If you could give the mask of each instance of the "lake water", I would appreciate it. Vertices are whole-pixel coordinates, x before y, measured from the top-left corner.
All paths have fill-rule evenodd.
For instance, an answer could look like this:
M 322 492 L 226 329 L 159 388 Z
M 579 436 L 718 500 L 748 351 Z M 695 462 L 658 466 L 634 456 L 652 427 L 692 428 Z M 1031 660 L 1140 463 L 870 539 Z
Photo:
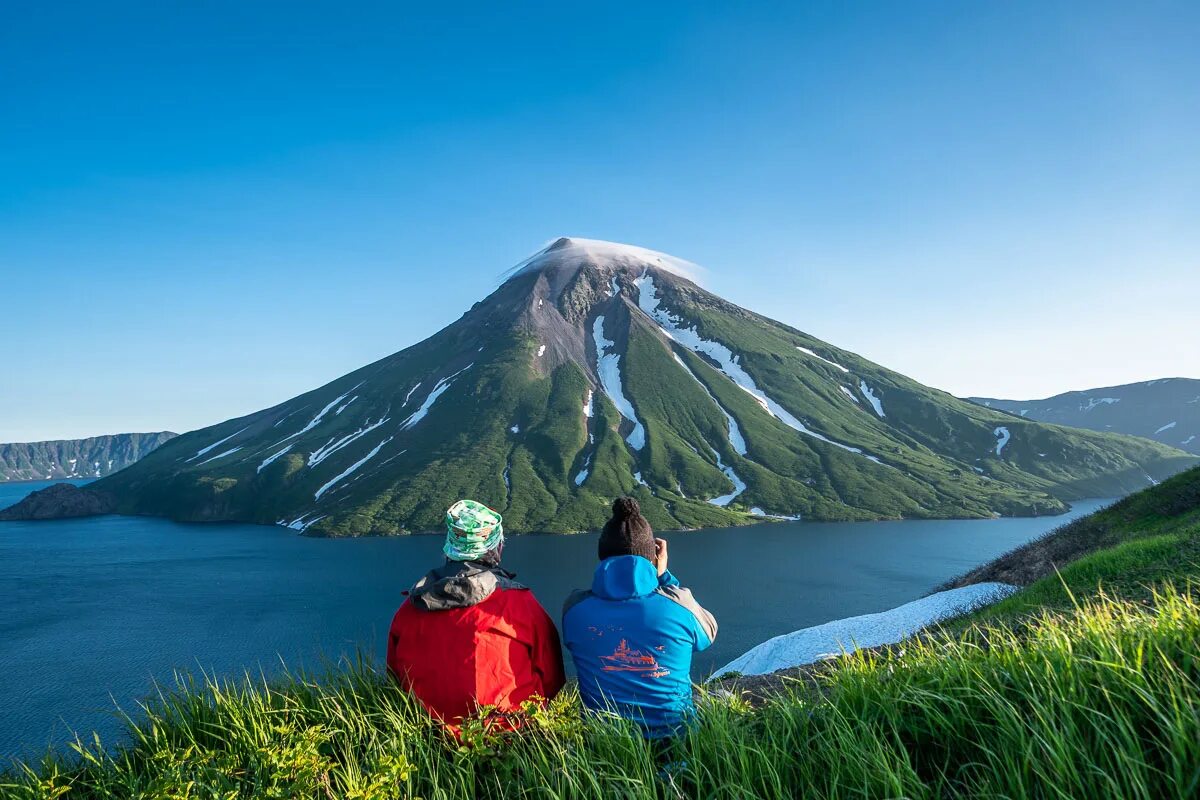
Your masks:
M 128 709 L 176 670 L 206 670 L 224 677 L 247 669 L 278 673 L 281 659 L 291 666 L 320 667 L 325 659 L 360 650 L 382 657 L 385 632 L 403 591 L 440 559 L 440 537 L 307 539 L 281 528 L 227 524 L 180 524 L 158 519 L 110 516 L 80 520 L 0 523 L 0 718 L 0 758 L 37 753 L 68 738 L 71 730 L 99 730 L 107 741 L 119 734 L 113 701 Z M 918 597 L 941 582 L 1108 501 L 1096 500 L 1077 503 L 1069 515 L 1056 518 L 855 523 L 785 523 L 669 534 L 672 570 L 719 619 L 718 642 L 697 660 L 698 678 L 769 637 L 838 618 L 884 610 Z M 554 618 L 569 590 L 588 585 L 596 557 L 596 535 L 511 537 L 504 562 L 530 585 Z M 0 484 L 0 508 L 47 483 Z

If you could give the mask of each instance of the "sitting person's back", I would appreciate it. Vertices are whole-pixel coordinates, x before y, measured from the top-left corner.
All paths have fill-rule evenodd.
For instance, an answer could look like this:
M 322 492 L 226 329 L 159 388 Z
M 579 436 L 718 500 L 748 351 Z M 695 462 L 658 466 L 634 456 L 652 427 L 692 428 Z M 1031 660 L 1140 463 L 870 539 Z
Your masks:
M 563 637 L 578 672 L 580 694 L 586 708 L 599 711 L 609 710 L 638 723 L 648 738 L 662 738 L 676 733 L 693 713 L 690 673 L 693 653 L 709 647 L 718 631 L 715 620 L 667 570 L 666 542 L 656 538 L 633 498 L 619 498 L 613 505 L 613 518 L 605 527 L 598 546 L 601 561 L 594 573 L 591 590 L 572 593 L 563 607 Z
M 397 681 L 455 733 L 462 718 L 474 714 L 480 706 L 495 706 L 499 712 L 515 712 L 525 700 L 554 697 L 565 683 L 559 640 L 554 624 L 530 591 L 499 566 L 504 542 L 500 514 L 472 501 L 458 501 L 447 513 L 446 563 L 418 580 L 393 619 L 388 641 L 387 664 Z

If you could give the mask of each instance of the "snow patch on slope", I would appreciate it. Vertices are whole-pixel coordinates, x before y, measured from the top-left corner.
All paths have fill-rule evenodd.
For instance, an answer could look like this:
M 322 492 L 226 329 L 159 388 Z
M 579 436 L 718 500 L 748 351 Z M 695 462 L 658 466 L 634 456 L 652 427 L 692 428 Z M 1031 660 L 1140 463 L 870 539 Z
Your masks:
M 456 377 L 473 366 L 473 362 L 457 372 L 438 381 L 438 382 L 426 397 L 421 406 L 400 424 L 398 431 L 408 430 L 424 419 L 435 402 L 450 386 Z
M 733 671 L 747 676 L 765 674 L 818 661 L 823 657 L 861 648 L 868 648 L 899 642 L 933 624 L 995 602 L 1017 591 L 1017 587 L 1002 583 L 980 583 L 937 593 L 880 613 L 862 615 L 834 621 L 775 637 L 757 646 L 713 673 L 714 678 Z
M 279 444 L 302 435 L 313 429 L 319 425 L 327 413 L 358 388 L 366 381 L 362 381 L 344 393 L 335 398 L 313 417 L 307 425 L 300 430 L 275 443 Z
M 263 460 L 257 468 L 255 473 L 260 473 L 269 465 L 292 449 L 294 445 L 290 444 Z
M 307 466 L 311 468 L 319 464 L 335 452 L 348 446 L 368 433 L 389 421 L 390 417 L 385 416 L 373 424 L 369 422 L 364 426 L 336 441 L 332 439 L 323 446 L 309 455 Z
M 852 401 L 856 403 L 861 403 L 851 390 L 847 387 L 843 385 L 839 385 L 839 389 Z
M 1004 426 L 999 426 L 994 429 L 993 433 L 998 439 L 995 449 L 995 454 L 1000 457 L 1004 448 L 1010 441 L 1011 435 L 1008 428 Z
M 1173 421 L 1166 424 L 1156 430 L 1155 434 L 1163 433 L 1164 432 L 1175 427 L 1177 423 Z
M 870 387 L 866 384 L 865 380 L 860 380 L 859 388 L 865 398 L 869 401 L 875 412 L 880 418 L 884 418 L 885 416 L 881 401 L 874 393 Z
M 199 466 L 223 458 L 236 452 L 242 449 L 242 446 L 238 446 L 225 451 L 199 462 L 196 466 Z
M 343 479 L 349 476 L 375 456 L 385 445 L 391 441 L 393 437 L 387 437 L 374 447 L 368 454 L 318 489 L 314 495 L 314 500 L 320 500 L 321 496 Z
M 796 346 L 797 350 L 816 359 L 826 363 L 840 370 L 844 373 L 848 373 L 849 369 L 818 354 L 807 348 Z
M 696 353 L 706 355 L 718 364 L 718 368 L 738 386 L 752 396 L 763 410 L 788 426 L 801 433 L 882 464 L 877 457 L 863 453 L 861 449 L 840 443 L 809 429 L 797 418 L 758 388 L 754 380 L 740 365 L 740 358 L 722 343 L 702 338 L 694 328 L 684 328 L 681 322 L 660 306 L 660 301 L 652 278 L 646 273 L 634 281 L 639 290 L 638 307 L 658 324 L 663 333 L 674 341 Z
M 251 426 L 247 426 L 234 433 L 201 449 L 184 463 L 190 462 L 206 454 L 222 444 L 223 444 L 234 438 L 249 428 Z M 111 461 L 110 468 L 111 470 Z
M 726 418 L 729 441 L 737 453 L 742 456 L 747 456 L 747 446 L 745 440 L 735 419 L 720 403 L 717 399 L 701 381 L 698 377 L 676 353 L 671 353 L 674 359 L 700 386 Z
M 1084 412 L 1088 412 L 1100 405 L 1107 404 L 1114 404 L 1120 402 L 1120 398 L 1102 397 L 1104 398 L 1089 398 L 1086 405 L 1080 404 L 1080 410 Z
M 593 333 L 597 354 L 597 371 L 604 391 L 614 403 L 621 415 L 634 424 L 634 428 L 625 439 L 632 448 L 639 451 L 645 446 L 645 429 L 638 419 L 634 408 L 623 392 L 618 354 L 609 352 L 609 348 L 614 347 L 616 342 L 606 339 L 603 330 L 605 316 L 598 316 L 593 325 Z
M 733 500 L 746 490 L 747 486 L 743 480 L 738 476 L 730 466 L 724 464 L 719 454 L 713 448 L 713 453 L 716 459 L 718 467 L 734 485 L 734 492 L 711 499 L 707 502 L 716 506 L 725 507 Z

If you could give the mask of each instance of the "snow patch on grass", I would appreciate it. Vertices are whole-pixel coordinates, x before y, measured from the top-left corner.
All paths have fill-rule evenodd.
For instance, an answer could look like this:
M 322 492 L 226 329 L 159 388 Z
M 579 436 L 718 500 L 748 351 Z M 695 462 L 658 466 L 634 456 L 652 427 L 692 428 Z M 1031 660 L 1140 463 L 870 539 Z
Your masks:
M 1171 421 L 1173 422 L 1168 423 L 1157 429 L 1154 433 L 1157 434 L 1162 433 L 1176 426 L 1176 421 Z
M 242 446 L 238 446 L 231 449 L 227 450 L 198 463 L 196 467 L 214 461 L 218 460 L 234 453 L 242 449 Z
M 850 372 L 847 368 L 837 363 L 822 356 L 807 348 L 796 346 L 797 350 L 818 360 L 826 363 L 840 370 L 844 373 Z
M 713 453 L 716 459 L 718 467 L 734 485 L 734 492 L 711 499 L 707 502 L 716 506 L 725 507 L 746 490 L 747 486 L 731 467 L 723 463 L 719 453 L 713 448 Z
M 770 519 L 785 521 L 799 521 L 802 519 L 800 515 L 784 515 L 772 514 L 765 511 L 760 507 L 755 506 L 750 509 L 750 513 L 755 516 Z
M 885 416 L 881 401 L 874 393 L 872 389 L 866 384 L 865 380 L 860 380 L 859 388 L 863 395 L 871 405 L 876 413 L 880 418 L 884 418 Z
M 840 619 L 773 638 L 759 645 L 712 673 L 713 678 L 733 671 L 744 675 L 767 674 L 779 670 L 813 663 L 827 656 L 855 650 L 900 642 L 932 624 L 966 613 L 1004 598 L 1017 591 L 1017 586 L 995 582 L 975 584 L 937 593 L 883 612 Z
M 260 473 L 269 465 L 292 449 L 294 445 L 288 445 L 265 459 L 264 459 L 256 469 L 256 473 Z
M 186 460 L 186 464 L 206 454 L 222 444 L 226 443 L 246 430 L 251 426 L 247 426 L 232 434 L 199 450 L 194 456 Z M 110 468 L 111 470 L 111 461 Z
M 747 446 L 745 440 L 735 419 L 730 412 L 725 409 L 698 377 L 676 353 L 671 353 L 674 359 L 696 382 L 705 392 L 726 418 L 729 441 L 737 453 L 743 456 L 747 456 Z
M 398 431 L 408 430 L 424 419 L 435 402 L 450 386 L 456 377 L 473 366 L 473 362 L 457 372 L 438 381 L 438 382 L 426 397 L 421 406 L 400 424 Z
M 319 464 L 334 453 L 348 446 L 372 431 L 389 421 L 390 417 L 385 416 L 373 424 L 369 422 L 364 426 L 336 441 L 332 439 L 323 446 L 309 455 L 307 466 L 311 468 Z
M 314 500 L 320 500 L 320 497 L 342 480 L 349 476 L 375 456 L 385 445 L 391 441 L 393 437 L 389 436 L 376 445 L 368 454 L 318 489 L 314 495 Z
M 621 415 L 634 424 L 634 428 L 625 439 L 633 449 L 641 451 L 645 444 L 645 429 L 637 417 L 635 409 L 623 392 L 619 361 L 620 356 L 608 350 L 615 346 L 615 342 L 606 338 L 603 329 L 605 316 L 598 316 L 593 325 L 593 336 L 597 353 L 597 371 L 604 391 L 614 403 Z
M 856 403 L 861 403 L 858 399 L 851 390 L 851 389 L 843 385 L 839 385 L 839 389 L 852 401 Z
M 311 419 L 308 424 L 298 431 L 286 437 L 275 444 L 280 444 L 294 438 L 298 437 L 317 427 L 328 413 L 332 409 L 353 392 L 362 385 L 366 381 L 362 381 L 344 393 L 335 398 Z
M 1008 428 L 1004 426 L 999 426 L 994 429 L 993 433 L 998 439 L 995 449 L 995 454 L 1000 457 L 1004 448 L 1010 441 L 1011 435 Z
M 542 344 L 539 348 L 537 352 L 537 357 L 543 357 L 546 350 L 546 345 Z
M 864 453 L 861 449 L 840 443 L 810 429 L 781 405 L 763 392 L 749 374 L 740 366 L 740 357 L 736 355 L 724 344 L 702 338 L 694 327 L 686 327 L 661 306 L 653 279 L 646 273 L 634 281 L 639 290 L 638 304 L 640 309 L 656 322 L 665 335 L 696 353 L 705 355 L 717 363 L 718 369 L 752 397 L 770 415 L 797 431 L 850 452 L 861 455 L 877 463 L 883 464 L 878 458 Z

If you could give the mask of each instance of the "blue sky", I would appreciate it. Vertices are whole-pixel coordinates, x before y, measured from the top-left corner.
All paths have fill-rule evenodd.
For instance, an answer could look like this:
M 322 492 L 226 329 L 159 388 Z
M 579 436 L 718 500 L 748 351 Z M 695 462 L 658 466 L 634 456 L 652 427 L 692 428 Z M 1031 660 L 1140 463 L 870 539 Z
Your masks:
M 1171 375 L 1200 377 L 1200 47 L 1199 5 L 1012 2 L 460 5 L 454 12 L 401 3 L 9 4 L 0 33 L 0 313 L 0 442 L 69 437 L 129 430 L 192 429 L 278 402 L 431 335 L 491 290 L 501 272 L 554 236 L 572 235 L 636 243 L 701 263 L 713 292 L 953 393 L 1025 397 Z

